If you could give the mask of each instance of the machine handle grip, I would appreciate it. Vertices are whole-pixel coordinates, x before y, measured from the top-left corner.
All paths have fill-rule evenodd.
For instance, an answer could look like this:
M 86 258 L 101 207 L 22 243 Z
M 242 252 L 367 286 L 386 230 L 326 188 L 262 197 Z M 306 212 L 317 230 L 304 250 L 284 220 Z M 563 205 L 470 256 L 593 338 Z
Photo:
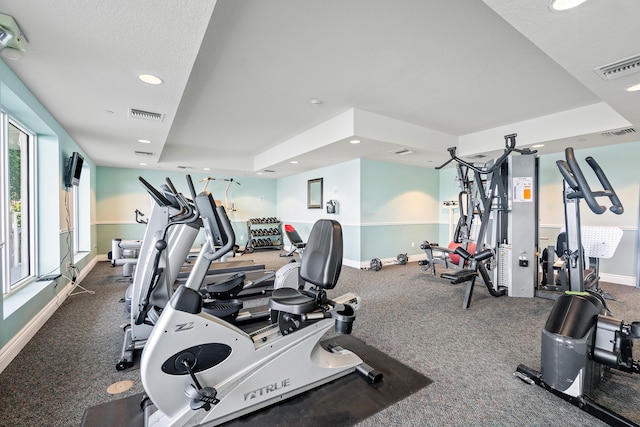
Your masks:
M 573 190 L 578 191 L 579 187 L 577 182 L 575 178 L 566 161 L 562 160 L 557 160 L 556 164 L 563 178 L 567 183 Z
M 232 250 L 235 244 L 235 234 L 232 227 L 231 223 L 228 217 L 224 206 L 217 206 L 216 209 L 218 218 L 223 229 L 223 231 L 227 238 L 226 242 L 223 242 L 223 246 L 216 252 L 220 254 L 220 257 Z
M 172 203 L 154 187 L 148 182 L 140 176 L 138 178 L 140 183 L 144 186 L 147 191 L 151 196 L 159 205 L 164 207 L 172 205 Z
M 605 195 L 609 198 L 612 205 L 609 209 L 612 212 L 619 215 L 623 213 L 624 209 L 615 191 L 610 183 L 608 179 L 598 164 L 590 155 L 585 160 L 591 167 L 598 178 L 604 189 Z
M 575 157 L 574 152 L 572 147 L 567 147 L 565 150 L 565 155 L 568 166 L 578 186 L 578 194 L 574 197 L 583 197 L 591 210 L 597 214 L 605 213 L 606 207 L 598 204 L 592 191 L 582 172 L 580 167 Z

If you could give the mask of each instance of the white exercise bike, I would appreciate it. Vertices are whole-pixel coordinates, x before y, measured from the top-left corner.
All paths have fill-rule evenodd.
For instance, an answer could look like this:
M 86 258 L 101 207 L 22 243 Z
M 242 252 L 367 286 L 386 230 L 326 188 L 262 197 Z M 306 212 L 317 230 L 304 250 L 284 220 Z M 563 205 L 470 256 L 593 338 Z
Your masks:
M 148 339 L 141 361 L 141 378 L 147 397 L 143 403 L 146 426 L 216 425 L 279 402 L 355 371 L 362 374 L 372 383 L 380 382 L 382 375 L 367 365 L 355 353 L 337 346 L 323 347 L 320 339 L 333 327 L 340 333 L 350 333 L 361 300 L 356 294 L 348 293 L 333 300 L 327 298 L 326 291 L 335 287 L 342 267 L 342 232 L 340 224 L 333 220 L 319 220 L 312 228 L 300 266 L 300 277 L 310 285 L 310 290 L 283 288 L 274 290 L 269 303 L 272 321 L 269 326 L 249 334 L 231 324 L 202 311 L 203 299 L 198 283 L 189 280 L 175 292 Z M 204 192 L 195 197 L 207 234 L 218 227 L 229 236 L 224 247 L 216 251 L 223 255 L 236 241 L 224 207 L 216 207 L 210 193 Z M 207 262 L 201 252 L 195 264 Z

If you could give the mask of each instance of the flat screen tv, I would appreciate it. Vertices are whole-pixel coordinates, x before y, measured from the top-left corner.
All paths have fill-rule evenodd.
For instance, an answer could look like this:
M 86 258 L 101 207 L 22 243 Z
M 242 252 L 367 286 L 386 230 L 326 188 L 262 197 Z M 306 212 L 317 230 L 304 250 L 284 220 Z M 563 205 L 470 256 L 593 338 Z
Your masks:
M 78 185 L 80 181 L 81 174 L 84 160 L 83 156 L 77 152 L 73 152 L 72 156 L 68 160 L 67 167 L 65 175 L 65 187 L 70 187 L 74 185 Z

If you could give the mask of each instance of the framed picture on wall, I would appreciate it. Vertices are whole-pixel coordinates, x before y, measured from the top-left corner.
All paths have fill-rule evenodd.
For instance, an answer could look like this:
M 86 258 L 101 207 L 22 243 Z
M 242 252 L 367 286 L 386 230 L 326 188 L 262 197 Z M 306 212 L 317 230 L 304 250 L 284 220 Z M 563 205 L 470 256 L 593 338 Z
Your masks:
M 308 180 L 307 187 L 308 192 L 307 203 L 307 209 L 321 209 L 323 201 L 323 178 L 318 178 L 316 179 Z

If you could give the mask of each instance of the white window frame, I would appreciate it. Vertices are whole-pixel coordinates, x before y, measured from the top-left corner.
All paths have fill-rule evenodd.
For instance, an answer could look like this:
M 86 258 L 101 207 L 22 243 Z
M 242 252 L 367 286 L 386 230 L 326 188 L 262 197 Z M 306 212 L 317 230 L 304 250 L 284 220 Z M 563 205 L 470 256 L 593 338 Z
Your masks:
M 4 242 L 0 247 L 0 257 L 2 276 L 3 294 L 8 294 L 14 292 L 32 281 L 36 274 L 37 256 L 36 244 L 37 240 L 36 215 L 37 211 L 36 198 L 37 187 L 36 162 L 37 135 L 27 127 L 5 112 L 0 110 L 0 182 L 3 195 L 0 199 L 0 242 Z M 29 235 L 28 249 L 26 253 L 28 260 L 28 275 L 12 284 L 10 274 L 10 251 L 7 245 L 9 233 L 10 219 L 7 215 L 9 211 L 10 198 L 9 191 L 9 158 L 8 154 L 9 146 L 9 123 L 28 136 L 27 161 L 27 187 L 28 197 L 27 222 Z

